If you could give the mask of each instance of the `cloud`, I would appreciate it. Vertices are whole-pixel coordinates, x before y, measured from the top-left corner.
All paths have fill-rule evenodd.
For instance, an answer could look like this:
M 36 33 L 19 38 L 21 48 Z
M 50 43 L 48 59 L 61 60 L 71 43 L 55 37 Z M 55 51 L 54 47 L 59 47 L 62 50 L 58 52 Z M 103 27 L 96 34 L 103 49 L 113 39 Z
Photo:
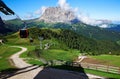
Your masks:
M 69 10 L 73 11 L 74 12 L 76 17 L 81 21 L 84 23 L 92 25 L 97 25 L 102 23 L 102 21 L 98 21 L 91 18 L 87 15 L 86 14 L 81 12 L 79 14 L 79 8 L 77 7 L 74 8 L 69 5 L 69 2 L 68 4 L 66 0 L 58 0 L 58 6 L 62 8 L 62 9 Z
M 46 6 L 42 6 L 42 7 L 34 12 L 34 13 L 38 15 L 42 15 L 45 11 L 47 7 Z
M 57 4 L 59 4 L 57 5 L 63 9 L 73 11 L 76 17 L 82 22 L 86 24 L 93 25 L 94 26 L 98 26 L 102 28 L 107 28 L 108 27 L 107 24 L 104 24 L 104 21 L 100 20 L 96 20 L 87 15 L 79 10 L 79 8 L 77 7 L 74 8 L 69 5 L 69 3 L 67 3 L 67 0 L 58 0 Z
M 33 18 L 33 14 L 31 13 L 27 13 L 24 17 L 30 19 L 28 18 Z
M 76 17 L 77 18 L 82 22 L 86 24 L 97 26 L 104 28 L 108 27 L 107 26 L 107 24 L 106 24 L 101 20 L 97 20 L 93 19 L 88 15 L 80 11 L 78 7 L 74 7 L 70 6 L 68 2 L 66 1 L 68 0 L 58 0 L 57 5 L 58 6 L 65 10 L 73 11 Z M 34 17 L 39 16 L 43 14 L 47 8 L 46 6 L 42 6 L 41 8 L 37 10 L 33 13 L 28 13 L 25 17 L 25 18 L 30 19 Z
M 109 26 L 106 24 L 104 24 L 98 27 L 104 28 L 107 28 Z
M 70 5 L 65 1 L 67 0 L 58 0 L 58 3 L 57 3 L 59 7 L 63 8 L 61 9 L 70 10 L 71 9 Z
M 84 23 L 92 25 L 96 25 L 94 26 L 101 24 L 103 22 L 101 21 L 98 20 L 98 21 L 89 17 L 89 16 L 81 13 L 77 15 L 78 19 Z

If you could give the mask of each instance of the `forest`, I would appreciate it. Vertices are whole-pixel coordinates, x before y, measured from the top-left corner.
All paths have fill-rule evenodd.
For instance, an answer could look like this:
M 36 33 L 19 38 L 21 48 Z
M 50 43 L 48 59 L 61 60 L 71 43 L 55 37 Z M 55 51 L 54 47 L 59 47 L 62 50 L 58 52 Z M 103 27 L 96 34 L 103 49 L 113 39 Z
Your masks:
M 95 55 L 108 54 L 119 55 L 120 49 L 119 50 L 120 46 L 115 42 L 106 40 L 97 40 L 85 37 L 82 35 L 76 33 L 72 31 L 63 29 L 41 29 L 35 28 L 31 28 L 29 29 L 30 35 L 31 37 L 35 39 L 37 39 L 39 35 L 40 36 L 44 38 L 44 40 L 47 39 L 49 40 L 54 38 L 55 39 L 59 41 L 60 43 L 64 44 L 71 49 L 76 49 L 80 51 L 81 53 L 91 55 Z

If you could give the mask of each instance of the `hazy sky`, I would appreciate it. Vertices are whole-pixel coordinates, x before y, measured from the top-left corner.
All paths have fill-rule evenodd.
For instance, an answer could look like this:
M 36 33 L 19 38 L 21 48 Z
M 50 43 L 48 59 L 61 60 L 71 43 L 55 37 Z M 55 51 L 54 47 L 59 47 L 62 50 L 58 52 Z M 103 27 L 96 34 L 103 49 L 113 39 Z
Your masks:
M 101 19 L 116 20 L 120 20 L 120 0 L 3 0 L 8 7 L 10 8 L 23 19 L 30 19 L 40 17 L 40 16 L 45 9 L 46 7 L 55 6 L 59 6 L 57 5 L 64 7 L 65 5 L 65 8 L 74 10 L 75 11 L 77 15 L 82 15 L 87 16 L 93 19 Z M 4 19 L 12 18 L 9 16 L 7 16 L 1 13 L 0 12 L 0 16 Z

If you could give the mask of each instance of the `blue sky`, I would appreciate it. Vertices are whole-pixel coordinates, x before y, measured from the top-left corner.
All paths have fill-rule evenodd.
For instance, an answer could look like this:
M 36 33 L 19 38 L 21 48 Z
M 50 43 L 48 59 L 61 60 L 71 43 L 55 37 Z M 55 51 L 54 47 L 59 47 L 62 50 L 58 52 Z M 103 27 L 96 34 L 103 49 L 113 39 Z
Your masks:
M 88 16 L 93 19 L 102 19 L 115 20 L 119 20 L 120 22 L 120 0 L 3 0 L 8 7 L 9 7 L 17 14 L 23 19 L 30 19 L 40 17 L 42 13 L 42 9 L 40 8 L 44 8 L 43 9 L 50 6 L 59 6 L 58 1 L 60 2 L 65 1 L 64 4 L 69 5 L 66 7 L 72 7 L 72 9 L 76 9 L 77 10 L 76 13 L 79 14 L 79 13 L 84 15 L 87 16 Z M 15 16 L 7 16 L 1 13 L 0 12 L 0 16 L 4 19 L 9 19 L 13 17 L 17 17 Z

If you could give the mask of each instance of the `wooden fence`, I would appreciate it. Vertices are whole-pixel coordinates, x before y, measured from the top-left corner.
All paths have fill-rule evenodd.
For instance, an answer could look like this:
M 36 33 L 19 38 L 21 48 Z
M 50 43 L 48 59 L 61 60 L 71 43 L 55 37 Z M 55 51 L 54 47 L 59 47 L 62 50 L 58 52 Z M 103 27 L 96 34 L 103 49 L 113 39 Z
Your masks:
M 113 73 L 120 74 L 120 67 L 107 66 L 103 65 L 96 64 L 84 63 L 77 63 L 75 62 L 70 65 L 76 67 L 81 67 L 89 69 L 101 71 L 106 72 Z

